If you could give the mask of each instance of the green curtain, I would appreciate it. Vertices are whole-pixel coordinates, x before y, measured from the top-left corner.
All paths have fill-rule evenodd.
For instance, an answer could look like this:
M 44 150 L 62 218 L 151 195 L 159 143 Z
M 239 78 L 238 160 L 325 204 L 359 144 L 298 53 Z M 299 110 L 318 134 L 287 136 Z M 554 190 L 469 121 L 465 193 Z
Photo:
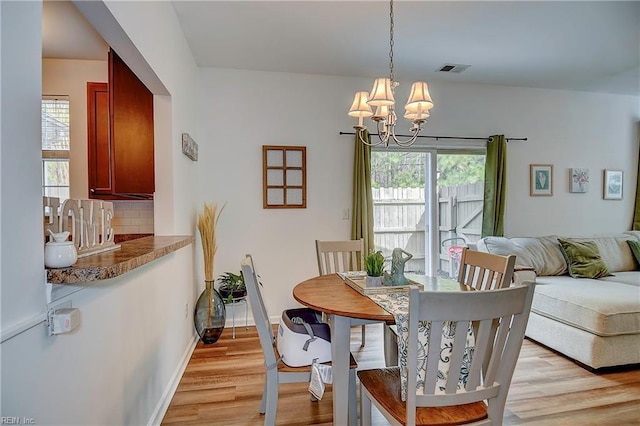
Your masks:
M 506 184 L 507 150 L 507 143 L 504 135 L 493 135 L 487 147 L 485 170 L 484 191 L 483 216 L 481 236 L 503 236 L 504 232 L 504 213 L 506 201 Z
M 374 248 L 373 223 L 373 204 L 371 186 L 371 147 L 361 143 L 357 134 L 355 137 L 354 160 L 353 196 L 352 213 L 352 227 L 351 238 L 355 240 L 362 238 L 364 243 L 364 255 Z M 364 129 L 363 138 L 370 143 L 370 137 L 368 131 Z
M 632 230 L 640 230 L 640 145 L 639 148 L 638 169 L 636 190 L 635 207 L 633 221 L 632 226 Z M 639 134 L 640 132 L 640 123 L 638 123 Z

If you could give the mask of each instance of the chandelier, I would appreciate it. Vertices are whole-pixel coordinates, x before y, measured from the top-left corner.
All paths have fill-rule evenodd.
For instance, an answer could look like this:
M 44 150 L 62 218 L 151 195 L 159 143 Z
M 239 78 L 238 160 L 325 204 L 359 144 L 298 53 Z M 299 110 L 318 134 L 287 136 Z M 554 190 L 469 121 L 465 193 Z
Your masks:
M 409 146 L 413 144 L 421 130 L 421 126 L 429 116 L 429 110 L 434 106 L 426 82 L 413 82 L 409 98 L 405 106 L 404 118 L 412 122 L 409 139 L 399 140 L 395 130 L 397 122 L 395 108 L 394 92 L 399 83 L 394 80 L 393 48 L 394 44 L 394 23 L 393 0 L 390 0 L 390 27 L 389 78 L 377 78 L 370 93 L 363 91 L 356 93 L 348 115 L 358 118 L 358 124 L 354 126 L 359 139 L 363 143 L 370 146 L 383 144 L 387 148 L 392 139 L 398 146 Z M 370 144 L 363 136 L 363 131 L 367 128 L 363 124 L 363 118 L 369 117 L 376 122 L 379 141 Z M 372 107 L 376 108 L 374 113 Z

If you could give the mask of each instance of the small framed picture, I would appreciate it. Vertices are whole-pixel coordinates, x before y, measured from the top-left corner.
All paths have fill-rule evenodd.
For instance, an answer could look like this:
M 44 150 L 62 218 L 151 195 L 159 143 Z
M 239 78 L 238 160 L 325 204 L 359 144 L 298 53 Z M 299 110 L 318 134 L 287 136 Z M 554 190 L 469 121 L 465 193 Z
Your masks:
M 553 195 L 553 165 L 549 164 L 530 164 L 530 196 L 549 196 Z
M 589 169 L 583 168 L 569 168 L 570 174 L 570 193 L 584 193 L 588 192 L 589 186 Z
M 617 170 L 608 170 L 604 169 L 603 190 L 603 198 L 610 200 L 621 200 L 623 197 L 623 171 Z

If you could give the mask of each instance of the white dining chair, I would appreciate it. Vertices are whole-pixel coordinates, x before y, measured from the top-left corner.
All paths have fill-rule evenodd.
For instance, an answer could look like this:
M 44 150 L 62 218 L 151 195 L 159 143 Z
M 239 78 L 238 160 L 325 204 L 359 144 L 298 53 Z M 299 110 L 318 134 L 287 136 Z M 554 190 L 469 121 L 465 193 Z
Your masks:
M 280 383 L 309 383 L 311 375 L 311 366 L 291 367 L 283 363 L 276 347 L 276 338 L 263 300 L 259 283 L 251 255 L 247 254 L 241 265 L 241 270 L 244 278 L 252 314 L 255 322 L 265 359 L 266 375 L 260 410 L 260 414 L 265 414 L 264 425 L 271 426 L 275 424 Z M 349 375 L 349 411 L 350 423 L 355 424 L 357 416 L 356 393 L 356 382 L 355 373 L 357 366 L 355 359 L 351 356 Z
M 324 275 L 339 272 L 359 271 L 364 269 L 363 263 L 364 255 L 364 243 L 362 239 L 357 240 L 331 241 L 324 241 L 316 240 L 316 250 L 319 274 Z M 365 345 L 366 328 L 364 324 L 361 327 L 361 346 Z
M 421 292 L 414 288 L 410 289 L 407 357 L 406 402 L 401 399 L 401 375 L 399 366 L 359 371 L 361 398 L 361 425 L 370 425 L 372 403 L 392 425 L 415 425 L 450 424 L 501 425 L 508 392 L 523 340 L 532 302 L 535 283 L 528 283 L 521 286 L 485 291 L 451 292 Z M 441 361 L 443 336 L 453 334 L 453 345 L 447 350 L 448 368 L 443 374 Z M 475 348 L 470 353 L 467 346 L 469 330 L 474 322 L 480 325 L 474 334 Z M 426 334 L 426 345 L 419 340 L 419 333 Z
M 472 250 L 466 247 L 462 249 L 459 270 L 457 276 L 458 282 L 476 290 L 490 290 L 509 287 L 511 283 L 514 271 L 516 256 L 514 255 L 505 256 Z M 387 366 L 397 365 L 397 332 L 394 326 L 386 326 L 384 333 L 385 362 Z
M 462 249 L 458 277 L 458 282 L 464 284 L 477 290 L 489 290 L 502 288 L 510 286 L 512 280 L 516 258 L 515 255 L 504 256 L 472 250 L 466 247 Z

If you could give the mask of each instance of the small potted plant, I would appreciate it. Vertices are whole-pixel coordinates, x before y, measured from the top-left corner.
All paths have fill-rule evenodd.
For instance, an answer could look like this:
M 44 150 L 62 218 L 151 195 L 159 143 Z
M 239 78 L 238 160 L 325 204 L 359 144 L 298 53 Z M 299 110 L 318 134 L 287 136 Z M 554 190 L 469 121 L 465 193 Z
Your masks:
M 225 301 L 225 303 L 231 303 L 235 299 L 246 297 L 247 293 L 243 275 L 241 273 L 237 274 L 226 272 L 218 277 L 218 281 L 220 284 L 218 290 Z
M 365 278 L 365 283 L 367 287 L 373 287 L 382 285 L 383 270 L 384 262 L 384 257 L 381 251 L 375 251 L 371 250 L 364 260 L 365 268 L 367 275 Z

